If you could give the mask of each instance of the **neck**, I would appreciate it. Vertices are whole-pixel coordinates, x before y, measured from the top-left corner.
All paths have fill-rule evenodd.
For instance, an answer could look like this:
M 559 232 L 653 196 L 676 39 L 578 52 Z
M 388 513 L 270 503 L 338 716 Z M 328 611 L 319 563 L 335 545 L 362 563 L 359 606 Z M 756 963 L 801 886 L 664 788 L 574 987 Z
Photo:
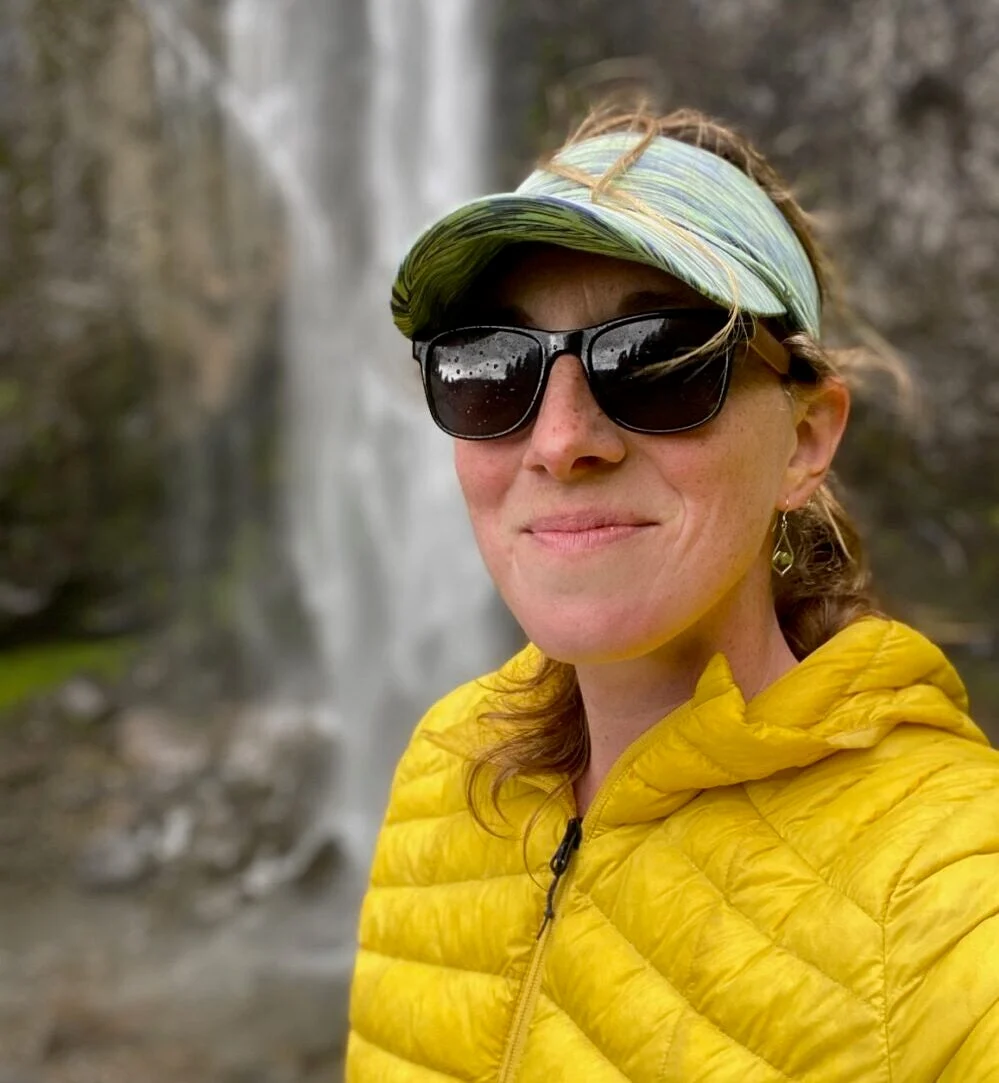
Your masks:
M 709 616 L 655 651 L 634 659 L 575 666 L 585 711 L 590 741 L 590 757 L 586 771 L 574 786 L 578 813 L 582 816 L 614 763 L 637 738 L 693 695 L 698 680 L 710 659 L 720 652 L 726 657 L 736 683 L 747 701 L 792 668 L 797 663 L 780 629 L 768 592 L 763 604 L 752 605 L 740 600 Z

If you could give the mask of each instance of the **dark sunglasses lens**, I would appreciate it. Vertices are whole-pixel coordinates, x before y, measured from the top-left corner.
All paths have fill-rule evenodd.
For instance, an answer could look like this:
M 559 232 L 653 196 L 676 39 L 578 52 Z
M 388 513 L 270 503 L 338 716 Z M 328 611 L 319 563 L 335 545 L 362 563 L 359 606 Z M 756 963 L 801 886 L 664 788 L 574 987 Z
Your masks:
M 591 347 L 591 385 L 595 397 L 606 414 L 624 426 L 648 432 L 670 432 L 693 428 L 711 419 L 718 411 L 726 394 L 730 348 L 727 343 L 689 357 L 725 326 L 727 314 L 708 312 L 642 319 L 613 327 L 595 337 Z
M 542 367 L 541 351 L 534 339 L 517 331 L 471 328 L 439 335 L 431 344 L 427 361 L 426 389 L 430 410 L 442 428 L 454 436 L 469 438 L 482 438 L 501 435 L 516 428 L 526 417 L 536 396 Z

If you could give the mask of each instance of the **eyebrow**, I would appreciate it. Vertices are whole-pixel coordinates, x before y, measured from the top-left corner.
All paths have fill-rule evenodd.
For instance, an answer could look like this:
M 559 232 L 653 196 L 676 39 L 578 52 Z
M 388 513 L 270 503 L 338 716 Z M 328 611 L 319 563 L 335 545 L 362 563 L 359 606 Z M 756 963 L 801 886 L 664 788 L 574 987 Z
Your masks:
M 473 317 L 474 322 L 510 326 L 518 326 L 537 329 L 537 326 L 528 314 L 519 306 L 515 304 L 502 304 L 494 306 L 490 305 L 475 308 L 464 315 Z
M 660 309 L 667 309 L 681 307 L 690 307 L 691 299 L 686 297 L 678 291 L 665 291 L 644 290 L 632 293 L 623 298 L 619 306 L 622 316 Z M 711 307 L 710 301 L 704 297 L 705 307 Z
M 676 291 L 666 290 L 642 290 L 626 295 L 617 307 L 619 316 L 626 316 L 659 310 L 691 307 L 689 301 Z M 530 329 L 539 329 L 536 321 L 522 308 L 515 304 L 501 304 L 495 306 L 485 305 L 468 310 L 462 315 L 471 322 L 523 327 Z M 708 308 L 714 305 L 704 297 L 704 307 Z

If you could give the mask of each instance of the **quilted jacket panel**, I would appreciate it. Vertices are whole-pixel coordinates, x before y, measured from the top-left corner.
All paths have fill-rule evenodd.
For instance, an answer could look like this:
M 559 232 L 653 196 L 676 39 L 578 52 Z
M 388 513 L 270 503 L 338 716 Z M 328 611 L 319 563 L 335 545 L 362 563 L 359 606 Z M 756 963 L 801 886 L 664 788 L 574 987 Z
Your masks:
M 518 780 L 505 788 L 499 837 L 479 826 L 465 804 L 464 775 L 467 752 L 490 735 L 480 720 L 497 679 L 473 682 L 444 698 L 423 719 L 397 771 L 360 922 L 360 944 L 352 993 L 348 1083 L 454 1081 L 540 1083 L 579 1079 L 596 1083 L 771 1083 L 778 1080 L 979 1083 L 999 1079 L 999 756 L 965 715 L 964 689 L 939 650 L 905 625 L 868 618 L 846 629 L 747 705 L 720 656 L 708 666 L 692 699 L 645 734 L 620 758 L 583 819 L 582 840 L 555 892 L 555 920 L 543 924 L 549 862 L 575 810 L 547 797 L 559 779 Z M 531 664 L 532 647 L 511 664 Z

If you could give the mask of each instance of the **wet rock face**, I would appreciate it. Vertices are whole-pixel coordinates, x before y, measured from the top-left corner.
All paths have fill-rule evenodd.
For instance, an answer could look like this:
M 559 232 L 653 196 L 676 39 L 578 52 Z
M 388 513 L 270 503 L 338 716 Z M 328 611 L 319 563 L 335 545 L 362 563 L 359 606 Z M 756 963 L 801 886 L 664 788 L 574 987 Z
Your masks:
M 101 207 L 102 134 L 98 71 L 114 3 L 94 0 L 85 12 L 70 4 L 41 0 L 3 6 L 0 16 L 0 440 L 0 640 L 29 638 L 59 628 L 79 634 L 115 634 L 149 617 L 149 589 L 160 567 L 153 536 L 162 496 L 150 356 L 130 321 L 123 319 L 106 258 Z
M 143 630 L 184 608 L 191 623 L 231 623 L 231 613 L 208 613 L 206 579 L 227 575 L 236 544 L 244 561 L 258 541 L 256 471 L 266 470 L 274 397 L 271 342 L 281 262 L 276 205 L 248 161 L 237 167 L 207 95 L 204 117 L 182 118 L 188 144 L 180 141 L 160 102 L 151 36 L 139 5 L 118 0 L 25 0 L 0 11 L 0 644 L 56 635 L 96 636 Z M 218 4 L 200 5 L 192 24 L 211 51 Z

